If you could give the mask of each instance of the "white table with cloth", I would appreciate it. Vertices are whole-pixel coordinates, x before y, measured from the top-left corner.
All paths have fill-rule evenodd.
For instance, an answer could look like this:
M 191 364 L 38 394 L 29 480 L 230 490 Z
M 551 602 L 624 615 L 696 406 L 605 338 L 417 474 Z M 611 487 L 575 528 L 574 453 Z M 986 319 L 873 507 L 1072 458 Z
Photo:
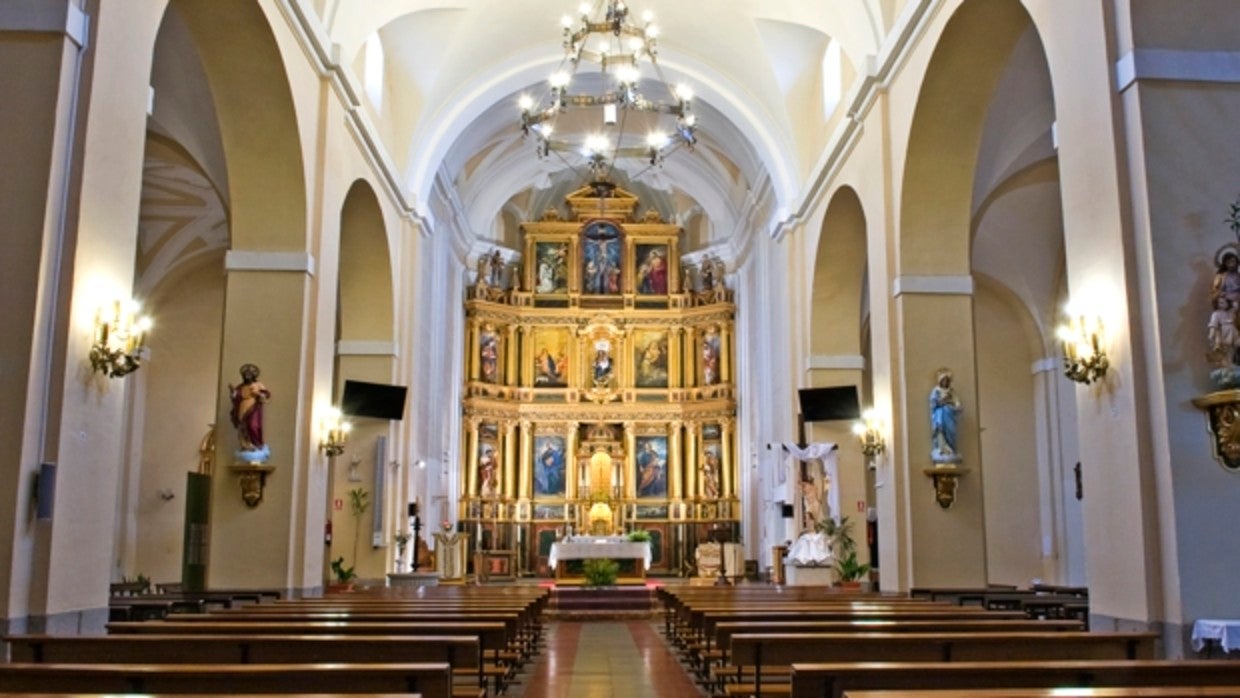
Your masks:
M 1214 619 L 1200 619 L 1194 622 L 1191 638 L 1191 644 L 1194 651 L 1200 652 L 1207 647 L 1207 643 L 1214 642 L 1227 653 L 1240 648 L 1240 620 Z
M 585 542 L 557 542 L 552 544 L 548 560 L 549 565 L 556 570 L 556 579 L 566 579 L 564 562 L 568 561 L 594 559 L 630 560 L 640 560 L 641 564 L 636 566 L 639 576 L 644 577 L 652 562 L 651 546 L 647 542 L 641 541 L 590 540 Z

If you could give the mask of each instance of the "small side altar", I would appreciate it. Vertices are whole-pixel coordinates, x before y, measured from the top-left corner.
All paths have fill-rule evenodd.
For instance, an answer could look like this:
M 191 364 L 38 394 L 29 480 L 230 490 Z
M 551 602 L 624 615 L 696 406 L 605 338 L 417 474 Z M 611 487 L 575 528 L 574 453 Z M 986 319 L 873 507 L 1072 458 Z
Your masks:
M 614 559 L 620 566 L 618 584 L 632 583 L 643 584 L 646 573 L 652 562 L 651 546 L 646 541 L 632 542 L 621 536 L 577 536 L 565 541 L 552 543 L 548 564 L 554 569 L 557 583 L 576 584 L 585 582 L 582 567 L 583 561 L 591 559 Z

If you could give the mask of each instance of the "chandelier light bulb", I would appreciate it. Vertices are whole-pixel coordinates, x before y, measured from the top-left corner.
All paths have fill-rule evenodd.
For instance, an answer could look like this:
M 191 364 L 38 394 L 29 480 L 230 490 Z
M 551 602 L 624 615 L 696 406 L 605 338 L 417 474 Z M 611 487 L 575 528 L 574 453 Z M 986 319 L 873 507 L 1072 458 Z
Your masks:
M 560 22 L 562 27 L 565 29 L 569 29 L 574 25 L 574 21 L 569 15 L 565 14 L 561 18 Z
M 643 22 L 646 24 L 650 24 L 654 19 L 654 13 L 648 9 L 644 10 L 641 17 Z
M 696 118 L 694 114 L 689 114 L 684 116 L 683 120 L 686 127 L 693 128 L 696 124 Z
M 549 139 L 554 129 L 551 124 L 544 123 L 537 125 L 536 129 L 543 139 Z
M 621 85 L 628 86 L 634 85 L 640 77 L 640 73 L 637 68 L 631 65 L 624 65 L 617 68 L 616 75 L 618 81 Z
M 582 2 L 579 6 L 579 13 L 584 17 L 588 17 L 591 10 L 591 5 L 586 2 Z
M 552 87 L 557 89 L 561 89 L 567 86 L 570 80 L 570 75 L 564 71 L 558 71 L 550 75 L 549 82 Z
M 691 101 L 694 95 L 692 88 L 688 84 L 681 83 L 676 86 L 674 91 L 675 95 L 680 101 L 685 102 Z
M 584 150 L 584 154 L 588 155 L 600 155 L 611 148 L 607 137 L 600 134 L 592 134 L 585 139 Z
M 653 131 L 647 135 L 646 141 L 648 146 L 655 149 L 660 149 L 666 145 L 668 141 L 668 135 L 659 131 Z
M 528 111 L 534 106 L 534 99 L 527 94 L 522 94 L 518 100 L 518 106 L 523 111 Z
M 659 35 L 659 26 L 652 24 L 646 28 L 646 36 L 650 39 L 656 39 Z
M 629 38 L 628 44 L 630 49 L 634 54 L 639 53 L 644 48 L 645 44 L 644 40 L 641 37 L 633 36 Z

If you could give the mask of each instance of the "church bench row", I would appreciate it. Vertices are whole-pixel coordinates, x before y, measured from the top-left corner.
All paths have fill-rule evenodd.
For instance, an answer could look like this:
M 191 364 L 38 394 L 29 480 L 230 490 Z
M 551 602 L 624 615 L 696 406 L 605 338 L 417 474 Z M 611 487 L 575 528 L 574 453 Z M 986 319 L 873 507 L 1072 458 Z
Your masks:
M 480 641 L 473 636 L 407 636 L 191 635 L 67 636 L 27 635 L 4 638 L 9 650 L 9 660 L 18 663 L 89 664 L 112 663 L 193 664 L 293 664 L 329 662 L 362 663 L 447 662 L 455 674 L 473 677 L 473 695 L 486 686 Z
M 111 623 L 107 626 L 108 633 L 118 636 L 174 634 L 206 636 L 301 635 L 397 636 L 443 635 L 462 636 L 477 638 L 483 651 L 492 660 L 483 667 L 484 675 L 491 678 L 501 687 L 510 678 L 517 668 L 514 658 L 507 653 L 516 639 L 514 624 L 501 622 L 483 622 L 441 618 L 435 621 L 421 622 L 300 622 L 284 619 L 262 622 L 189 622 L 171 621 Z
M 1240 683 L 1228 686 L 1144 686 L 1097 688 L 1074 688 L 1069 692 L 1062 688 L 1031 688 L 920 690 L 866 690 L 846 691 L 843 698 L 1063 698 L 1068 695 L 1074 698 L 1194 698 L 1202 697 L 1231 698 L 1240 697 Z
M 966 619 L 929 621 L 917 620 L 893 621 L 821 621 L 809 620 L 787 621 L 728 621 L 707 623 L 706 645 L 698 651 L 694 663 L 704 665 L 727 661 L 732 636 L 739 633 L 935 633 L 1052 632 L 1080 631 L 1084 629 L 1079 621 L 985 620 Z
M 1095 660 L 1121 660 L 1154 659 L 1158 634 L 1150 632 L 1091 633 L 1087 632 L 989 632 L 957 633 L 936 632 L 932 633 L 740 633 L 731 636 L 729 663 L 714 673 L 722 677 L 753 677 L 748 689 L 729 687 L 729 693 L 762 693 L 764 674 L 787 677 L 790 666 L 798 662 L 966 662 L 1005 661 L 1015 659 L 1058 660 L 1086 659 Z
M 213 693 L 222 695 L 252 693 L 420 693 L 427 698 L 449 698 L 452 693 L 451 670 L 447 663 L 353 664 L 295 664 L 281 665 L 225 664 L 195 665 L 183 664 L 25 664 L 0 664 L 0 691 L 36 693 L 158 693 L 181 694 Z
M 791 698 L 839 698 L 859 690 L 1049 688 L 1059 687 L 1220 686 L 1240 686 L 1240 662 L 1201 660 L 1113 660 L 1109 661 L 1025 661 L 934 663 L 794 663 L 792 667 Z
M 953 621 L 971 619 L 1000 621 L 1005 620 L 1025 620 L 1024 614 L 1017 612 L 954 611 L 937 609 L 853 608 L 809 603 L 765 607 L 758 609 L 747 608 L 742 605 L 731 608 L 708 607 L 687 609 L 670 628 L 669 635 L 679 647 L 694 642 L 704 642 L 708 635 L 707 628 L 713 623 L 723 622 L 812 620 L 819 621 L 853 621 L 864 620 L 897 622 L 911 620 L 936 621 Z

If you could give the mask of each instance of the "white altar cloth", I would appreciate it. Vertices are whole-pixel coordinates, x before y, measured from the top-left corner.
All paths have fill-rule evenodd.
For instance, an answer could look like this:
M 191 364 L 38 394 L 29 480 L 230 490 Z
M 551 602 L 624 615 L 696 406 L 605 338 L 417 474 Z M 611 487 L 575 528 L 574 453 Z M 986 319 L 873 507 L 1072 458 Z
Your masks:
M 827 542 L 825 534 L 818 532 L 802 534 L 793 544 L 789 550 L 788 557 L 791 564 L 798 566 L 815 566 L 830 565 L 832 561 L 832 554 Z
M 548 563 L 553 570 L 559 561 L 566 560 L 595 559 L 642 559 L 645 570 L 649 570 L 652 562 L 651 547 L 647 542 L 554 542 L 551 547 Z
M 1191 639 L 1191 644 L 1194 651 L 1200 651 L 1205 648 L 1206 642 L 1210 640 L 1218 641 L 1220 646 L 1226 653 L 1240 648 L 1240 620 L 1206 619 L 1202 619 L 1194 621 Z

